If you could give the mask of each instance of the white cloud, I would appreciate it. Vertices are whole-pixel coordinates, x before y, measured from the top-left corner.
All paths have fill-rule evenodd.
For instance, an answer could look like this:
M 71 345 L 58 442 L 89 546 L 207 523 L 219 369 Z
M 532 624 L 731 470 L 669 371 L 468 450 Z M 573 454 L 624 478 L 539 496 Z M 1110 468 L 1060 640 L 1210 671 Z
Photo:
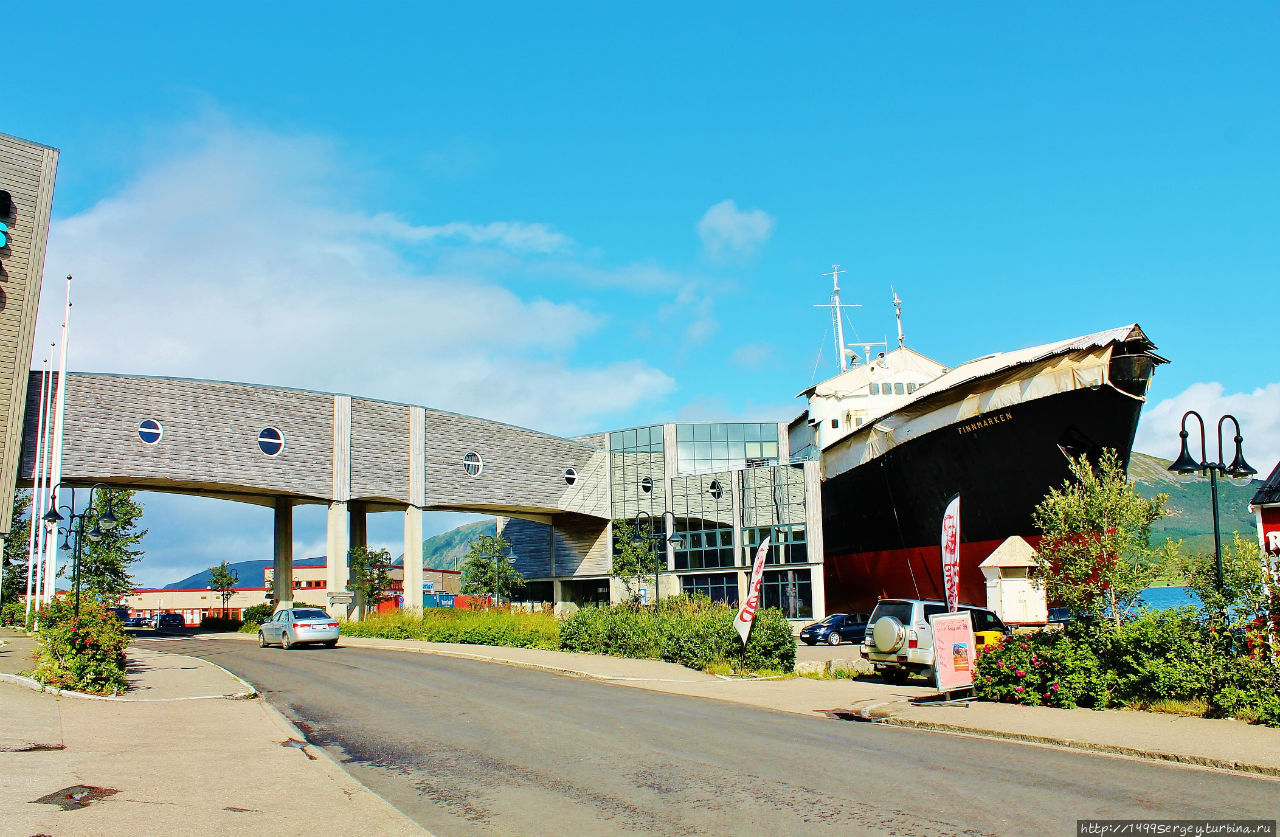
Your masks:
M 1221 416 L 1230 414 L 1240 421 L 1245 459 L 1265 478 L 1280 459 L 1280 382 L 1267 384 L 1248 393 L 1225 394 L 1225 387 L 1219 382 L 1194 383 L 1180 394 L 1144 409 L 1135 442 L 1135 450 L 1173 460 L 1178 455 L 1180 422 L 1186 410 L 1196 410 L 1206 421 L 1206 440 L 1209 460 L 1217 460 L 1216 426 Z M 1223 455 L 1229 463 L 1234 453 L 1234 427 L 1228 420 L 1223 427 Z M 1199 456 L 1199 426 L 1192 418 L 1188 424 L 1195 455 Z
M 766 343 L 752 343 L 739 346 L 731 353 L 730 360 L 735 364 L 750 369 L 756 369 L 772 359 L 774 351 L 773 345 Z
M 607 426 L 608 418 L 672 390 L 670 377 L 641 361 L 572 360 L 579 343 L 601 327 L 605 318 L 582 306 L 519 293 L 493 278 L 574 246 L 572 241 L 546 224 L 506 221 L 479 224 L 459 221 L 423 226 L 354 206 L 348 173 L 332 149 L 319 141 L 217 126 L 193 149 L 153 166 L 96 206 L 53 223 L 36 351 L 38 366 L 61 318 L 64 284 L 52 278 L 74 273 L 71 366 L 75 370 L 169 375 L 237 380 L 340 392 L 417 403 L 567 434 Z M 486 261 L 484 252 L 505 254 Z
M 767 241 L 773 231 L 774 219 L 762 210 L 740 211 L 733 200 L 725 200 L 712 206 L 699 221 L 696 228 L 707 256 L 714 260 L 750 255 Z

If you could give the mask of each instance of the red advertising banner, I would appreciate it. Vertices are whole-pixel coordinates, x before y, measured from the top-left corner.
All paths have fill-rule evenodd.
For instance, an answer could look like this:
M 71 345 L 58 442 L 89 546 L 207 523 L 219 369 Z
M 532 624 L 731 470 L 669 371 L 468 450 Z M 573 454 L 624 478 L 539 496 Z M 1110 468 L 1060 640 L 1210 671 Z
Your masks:
M 976 662 L 976 649 L 972 621 L 968 611 L 933 615 L 930 620 L 934 641 L 934 665 L 937 691 L 946 692 L 972 687 Z
M 949 502 L 944 513 L 942 524 L 941 551 L 946 599 L 949 611 L 956 612 L 958 608 L 959 580 L 960 508 L 960 497 L 957 493 Z
M 753 624 L 755 612 L 760 605 L 763 570 L 771 539 L 767 537 L 758 549 L 752 571 L 751 579 L 746 600 L 735 617 L 734 624 L 740 636 L 745 647 Z

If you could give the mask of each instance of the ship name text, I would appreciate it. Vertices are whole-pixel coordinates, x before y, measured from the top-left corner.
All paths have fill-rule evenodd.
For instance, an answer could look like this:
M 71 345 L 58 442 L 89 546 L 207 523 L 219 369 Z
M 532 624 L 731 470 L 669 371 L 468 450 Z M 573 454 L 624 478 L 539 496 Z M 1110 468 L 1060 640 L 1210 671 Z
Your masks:
M 958 432 L 962 435 L 1000 423 L 1012 420 L 1012 415 L 1008 412 L 1004 412 L 994 414 L 978 420 L 964 424 L 957 428 Z

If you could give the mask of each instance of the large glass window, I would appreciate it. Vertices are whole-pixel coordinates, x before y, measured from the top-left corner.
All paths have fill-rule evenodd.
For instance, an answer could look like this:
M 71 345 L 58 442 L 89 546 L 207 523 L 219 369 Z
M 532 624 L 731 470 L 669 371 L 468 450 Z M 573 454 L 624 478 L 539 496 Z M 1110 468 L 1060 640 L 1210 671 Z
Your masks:
M 736 607 L 739 603 L 737 577 L 737 573 L 714 573 L 699 575 L 684 575 L 680 577 L 683 593 L 701 593 L 710 597 L 713 601 L 722 602 Z
M 779 453 L 778 427 L 776 423 L 703 423 L 699 424 L 677 424 L 676 429 L 677 453 L 677 471 L 682 474 L 697 474 L 777 464 Z
M 675 546 L 675 569 L 683 570 L 734 566 L 733 539 L 732 495 L 723 488 L 733 476 L 729 472 L 677 477 L 672 480 L 672 510 L 676 517 L 676 532 L 681 542 Z
M 806 569 L 789 569 L 764 572 L 762 584 L 763 607 L 780 609 L 788 619 L 812 618 L 813 613 L 810 571 Z
M 753 561 L 756 552 L 765 537 L 771 538 L 769 554 L 766 558 L 766 564 L 800 564 L 809 562 L 807 547 L 806 530 L 804 524 L 770 526 L 745 528 L 743 537 L 749 563 Z

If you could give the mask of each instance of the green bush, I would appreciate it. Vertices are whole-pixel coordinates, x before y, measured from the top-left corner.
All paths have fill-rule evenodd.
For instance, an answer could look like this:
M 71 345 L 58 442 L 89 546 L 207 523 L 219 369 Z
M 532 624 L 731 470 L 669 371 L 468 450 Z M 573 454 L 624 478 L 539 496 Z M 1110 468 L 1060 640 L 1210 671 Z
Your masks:
M 1118 702 L 1148 704 L 1162 699 L 1187 700 L 1207 695 L 1210 689 L 1212 660 L 1204 626 L 1197 618 L 1195 608 L 1183 608 L 1146 612 L 1124 624 L 1114 636 L 1099 638 L 1098 643 L 1105 662 L 1116 677 L 1114 697 Z
M 513 609 L 459 610 L 444 608 L 427 608 L 421 615 L 398 613 L 372 616 L 357 622 L 344 622 L 341 631 L 343 635 L 391 639 L 414 639 L 423 641 L 550 649 L 560 648 L 560 638 L 556 620 L 549 612 L 537 611 L 532 613 Z
M 26 611 L 26 605 L 25 601 L 12 601 L 4 603 L 0 610 L 0 625 L 20 627 L 31 627 L 27 624 Z
M 243 626 L 240 630 L 251 629 L 247 632 L 256 632 L 256 627 L 272 617 L 275 607 L 270 601 L 244 608 L 241 615 Z
M 1034 706 L 1042 705 L 1063 708 L 1087 707 L 1102 708 L 1110 704 L 1115 677 L 1104 670 L 1098 657 L 1086 642 L 1065 632 L 1040 632 L 1035 634 L 1007 637 L 979 654 L 976 667 L 975 690 L 978 696 L 995 701 Z
M 659 659 L 702 670 L 722 663 L 739 672 L 792 671 L 795 660 L 795 641 L 789 624 L 778 610 L 758 610 L 750 639 L 744 648 L 733 625 L 736 610 L 700 595 L 665 598 L 658 609 L 630 604 L 584 607 L 560 623 L 561 646 L 566 650 L 636 658 Z
M 115 613 L 90 596 L 81 600 L 79 617 L 74 616 L 74 603 L 66 597 L 58 597 L 40 610 L 38 617 L 40 629 L 37 639 L 37 663 L 34 678 L 45 685 L 95 694 L 111 694 L 124 691 L 127 687 L 125 649 L 130 641 Z

